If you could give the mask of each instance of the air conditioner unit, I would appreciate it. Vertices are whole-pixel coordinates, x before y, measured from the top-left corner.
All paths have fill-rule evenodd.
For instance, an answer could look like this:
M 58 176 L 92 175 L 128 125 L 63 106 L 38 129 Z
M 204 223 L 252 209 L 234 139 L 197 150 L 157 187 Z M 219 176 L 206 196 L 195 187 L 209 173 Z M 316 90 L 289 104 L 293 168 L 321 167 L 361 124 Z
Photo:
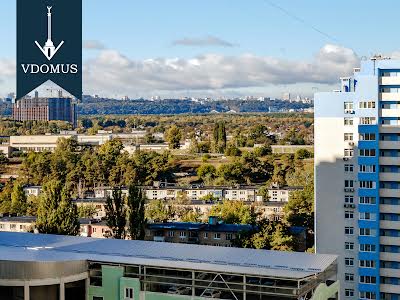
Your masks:
M 349 142 L 348 145 L 350 146 L 354 146 L 356 144 L 353 142 Z
M 343 157 L 343 161 L 348 161 L 350 159 L 347 157 Z
M 345 203 L 344 206 L 344 208 L 355 208 L 355 204 Z
M 347 192 L 354 192 L 354 188 L 345 188 L 344 191 Z
M 344 112 L 347 114 L 354 114 L 354 110 L 350 109 L 346 109 Z

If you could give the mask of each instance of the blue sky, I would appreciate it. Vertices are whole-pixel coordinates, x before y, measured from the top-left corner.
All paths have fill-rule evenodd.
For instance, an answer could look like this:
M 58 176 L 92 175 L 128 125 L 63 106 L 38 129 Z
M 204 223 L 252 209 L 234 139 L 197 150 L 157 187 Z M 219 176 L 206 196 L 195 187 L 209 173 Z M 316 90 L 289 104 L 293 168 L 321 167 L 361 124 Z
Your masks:
M 299 75 L 304 71 L 304 65 L 310 64 L 318 68 L 326 58 L 330 68 L 335 60 L 339 65 L 333 67 L 335 72 L 350 72 L 355 57 L 368 56 L 377 52 L 387 54 L 396 52 L 399 48 L 396 42 L 400 2 L 393 0 L 372 1 L 262 0 L 241 1 L 215 0 L 190 1 L 178 0 L 163 1 L 149 0 L 144 1 L 130 0 L 83 0 L 83 39 L 95 49 L 83 49 L 86 69 L 84 76 L 84 88 L 86 92 L 112 95 L 147 96 L 158 94 L 165 95 L 222 95 L 261 94 L 277 96 L 284 91 L 310 95 L 316 85 L 320 89 L 330 88 L 334 82 L 332 74 L 309 75 L 302 79 L 295 74 L 288 74 L 289 80 L 278 77 L 278 73 L 290 72 L 292 65 Z M 15 1 L 3 0 L 0 4 L 0 36 L 3 43 L 0 49 L 0 68 L 8 61 L 15 61 Z M 0 77 L 0 95 L 13 88 L 13 76 L 5 78 Z M 109 72 L 107 85 L 95 77 L 97 72 Z M 340 58 L 327 56 L 326 45 L 335 45 L 334 52 Z M 110 67 L 110 60 L 125 74 L 116 75 L 117 70 Z M 385 18 L 380 17 L 374 3 L 385 11 Z M 177 73 L 185 74 L 188 85 Z M 276 4 L 290 14 L 286 13 L 270 3 Z M 140 81 L 129 77 L 146 78 Z M 197 69 L 193 73 L 193 59 Z M 228 70 L 226 78 L 221 70 Z M 263 66 L 257 69 L 257 61 Z M 256 68 L 250 69 L 252 63 Z M 317 30 L 332 37 L 328 37 Z M 239 74 L 236 80 L 235 73 Z

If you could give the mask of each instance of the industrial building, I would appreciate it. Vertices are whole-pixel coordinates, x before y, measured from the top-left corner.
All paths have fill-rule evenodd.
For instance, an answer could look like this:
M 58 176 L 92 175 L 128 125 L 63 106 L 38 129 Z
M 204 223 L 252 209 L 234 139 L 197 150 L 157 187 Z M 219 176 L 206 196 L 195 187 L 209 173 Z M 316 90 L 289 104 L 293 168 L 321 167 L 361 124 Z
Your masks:
M 214 298 L 242 300 L 279 299 L 336 299 L 339 287 L 335 280 L 336 272 L 336 256 L 248 249 L 228 248 L 155 242 L 102 239 L 21 233 L 0 233 L 0 298 L 10 300 L 85 300 L 131 300 L 135 299 L 150 300 L 176 300 Z

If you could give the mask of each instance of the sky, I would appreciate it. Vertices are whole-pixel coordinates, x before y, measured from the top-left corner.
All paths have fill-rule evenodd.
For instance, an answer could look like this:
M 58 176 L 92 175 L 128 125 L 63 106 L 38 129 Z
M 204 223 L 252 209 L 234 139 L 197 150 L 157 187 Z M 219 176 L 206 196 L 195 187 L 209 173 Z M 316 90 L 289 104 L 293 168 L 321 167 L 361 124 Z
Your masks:
M 193 96 L 232 97 L 249 95 L 279 97 L 286 91 L 294 95 L 310 96 L 316 91 L 329 91 L 335 88 L 340 76 L 349 75 L 354 67 L 358 66 L 360 58 L 377 53 L 396 55 L 400 49 L 397 40 L 399 1 L 393 0 L 374 1 L 370 0 L 336 1 L 306 0 L 201 0 L 141 0 L 83 0 L 84 79 L 83 84 L 84 93 L 113 97 L 149 97 L 153 96 L 172 97 Z M 0 35 L 2 43 L 0 47 L 0 97 L 15 90 L 15 67 L 16 37 L 15 0 L 1 0 L 0 5 Z

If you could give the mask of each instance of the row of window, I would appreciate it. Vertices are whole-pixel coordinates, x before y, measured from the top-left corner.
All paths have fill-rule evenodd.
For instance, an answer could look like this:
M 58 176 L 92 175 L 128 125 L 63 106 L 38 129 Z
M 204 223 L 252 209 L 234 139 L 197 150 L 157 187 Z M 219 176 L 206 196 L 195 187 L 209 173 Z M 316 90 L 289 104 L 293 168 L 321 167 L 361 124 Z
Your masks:
M 376 220 L 376 215 L 375 213 L 365 212 L 360 212 L 359 215 L 359 220 Z M 354 211 L 345 211 L 345 219 L 354 219 Z
M 359 139 L 362 141 L 375 141 L 376 139 L 376 134 L 374 133 L 363 133 L 359 135 Z M 354 134 L 352 133 L 344 133 L 344 141 L 353 141 L 354 139 Z
M 179 237 L 182 238 L 186 238 L 187 236 L 187 232 L 183 231 L 179 232 Z M 226 240 L 232 240 L 233 238 L 233 234 L 231 233 L 226 233 L 225 236 L 226 236 Z M 213 236 L 214 239 L 221 239 L 221 233 L 214 233 Z M 167 235 L 169 236 L 167 237 L 175 237 L 175 231 L 168 231 Z M 205 239 L 209 238 L 209 233 L 205 231 L 203 236 Z
M 372 173 L 376 172 L 376 165 L 359 165 L 359 172 L 362 173 Z M 354 165 L 352 164 L 345 164 L 344 166 L 344 170 L 346 173 L 350 173 L 354 172 Z
M 359 197 L 359 203 L 362 204 L 368 204 L 372 205 L 376 204 L 376 197 L 362 196 L 363 197 Z M 346 204 L 354 204 L 354 196 L 350 195 L 345 195 L 345 199 L 344 200 Z
M 359 236 L 375 236 L 376 234 L 376 229 L 368 228 L 359 228 Z M 345 235 L 354 235 L 354 227 L 350 226 L 346 226 L 344 232 L 345 230 Z
M 359 125 L 376 125 L 376 117 L 360 117 L 359 120 Z M 344 118 L 344 125 L 346 126 L 350 126 L 354 125 L 354 118 L 349 117 L 345 117 L 347 118 Z
M 376 187 L 376 182 L 374 181 L 359 181 L 359 186 L 360 188 L 369 189 L 375 189 Z M 354 180 L 345 180 L 344 183 L 345 188 L 348 189 L 354 188 Z
M 359 108 L 362 109 L 371 109 L 376 108 L 376 102 L 374 101 L 360 101 L 359 104 Z M 344 102 L 344 108 L 345 112 L 346 112 L 354 110 L 354 103 L 352 102 Z

